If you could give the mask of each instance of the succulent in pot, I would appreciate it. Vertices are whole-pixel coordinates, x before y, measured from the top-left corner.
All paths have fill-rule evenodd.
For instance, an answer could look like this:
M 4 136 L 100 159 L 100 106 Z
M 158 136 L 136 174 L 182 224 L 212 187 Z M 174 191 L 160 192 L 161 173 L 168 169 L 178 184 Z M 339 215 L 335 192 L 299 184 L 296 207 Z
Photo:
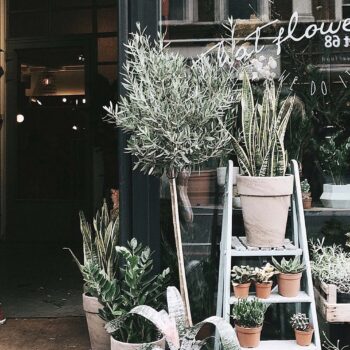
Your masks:
M 310 325 L 309 320 L 306 315 L 307 314 L 299 313 L 295 313 L 290 319 L 290 323 L 292 327 L 294 330 L 297 344 L 301 346 L 308 346 L 311 344 L 312 340 L 313 333 L 314 331 L 312 326 Z
M 320 147 L 320 165 L 325 175 L 331 178 L 332 183 L 323 184 L 323 192 L 320 198 L 324 206 L 327 207 L 341 209 L 346 209 L 350 208 L 350 184 L 344 183 L 344 177 L 350 166 L 350 138 L 344 139 L 340 133 L 337 133 L 331 137 L 326 139 L 324 143 Z
M 258 347 L 260 343 L 260 338 L 266 310 L 267 310 L 267 306 L 257 299 L 250 300 L 244 299 L 239 299 L 237 303 L 233 305 L 232 312 L 232 317 L 235 322 L 235 327 L 239 342 L 242 347 L 247 348 L 251 348 Z
M 300 260 L 300 256 L 296 256 L 296 257 L 288 259 L 282 258 L 281 262 L 278 262 L 273 256 L 272 260 L 274 265 L 278 272 L 278 290 L 279 294 L 285 297 L 294 297 L 298 295 L 300 288 L 302 273 L 305 269 L 305 264 Z
M 272 284 L 272 280 L 273 276 L 277 273 L 276 269 L 269 263 L 266 264 L 266 265 L 260 268 L 255 268 L 253 276 L 255 283 L 256 295 L 258 298 L 265 299 L 269 298 L 270 294 L 271 294 Z
M 305 179 L 299 184 L 301 185 L 301 189 L 303 206 L 304 209 L 310 209 L 312 206 L 312 199 L 310 189 L 310 185 L 307 179 Z
M 273 247 L 282 246 L 284 242 L 290 199 L 293 189 L 293 176 L 286 174 L 288 160 L 284 145 L 285 131 L 294 106 L 294 97 L 288 97 L 280 102 L 280 95 L 281 85 L 276 90 L 274 81 L 269 79 L 265 81 L 265 87 L 261 104 L 255 101 L 247 72 L 243 76 L 241 99 L 241 130 L 237 137 L 233 137 L 233 148 L 237 157 L 240 168 L 243 174 L 237 176 L 237 186 L 241 201 L 246 236 L 248 245 L 256 247 Z
M 253 276 L 253 268 L 249 266 L 245 266 L 241 265 L 243 266 L 233 266 L 232 270 L 231 271 L 231 278 L 235 297 L 238 298 L 247 298 L 249 294 L 249 290 Z

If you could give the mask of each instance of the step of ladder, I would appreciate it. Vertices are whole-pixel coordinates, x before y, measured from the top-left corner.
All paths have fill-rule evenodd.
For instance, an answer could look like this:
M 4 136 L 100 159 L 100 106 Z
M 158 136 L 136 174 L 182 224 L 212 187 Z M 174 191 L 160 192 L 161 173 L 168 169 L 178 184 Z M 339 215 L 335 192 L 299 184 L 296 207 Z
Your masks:
M 260 299 L 259 297 L 259 301 L 260 301 L 267 304 L 278 304 L 297 303 L 309 303 L 313 300 L 307 293 L 303 291 L 299 292 L 297 296 L 295 297 L 284 297 L 278 294 L 278 290 L 272 292 L 270 297 L 267 299 Z M 231 295 L 230 302 L 231 306 L 232 304 L 237 303 L 238 299 L 236 297 L 232 296 Z M 248 300 L 255 298 L 255 295 L 249 295 Z
M 273 290 L 269 299 L 258 299 L 267 304 L 295 304 L 295 312 L 301 311 L 301 303 L 307 310 L 308 317 L 314 328 L 314 334 L 313 338 L 314 344 L 307 347 L 298 346 L 294 340 L 270 340 L 262 341 L 257 350 L 321 350 L 321 345 L 317 317 L 309 256 L 304 214 L 303 210 L 299 174 L 299 170 L 297 162 L 293 160 L 291 163 L 292 172 L 294 176 L 294 187 L 291 204 L 292 217 L 293 241 L 286 239 L 281 247 L 274 248 L 252 247 L 247 244 L 246 237 L 237 236 L 232 230 L 232 222 L 233 218 L 232 211 L 233 179 L 233 162 L 229 161 L 226 179 L 225 196 L 222 223 L 222 231 L 220 247 L 220 260 L 217 301 L 217 315 L 229 321 L 230 319 L 231 305 L 238 301 L 235 297 L 231 295 L 232 291 L 231 282 L 231 270 L 236 257 L 254 257 L 293 256 L 301 256 L 307 268 L 303 274 L 304 283 L 305 288 L 294 298 L 288 298 L 280 296 L 276 286 Z M 281 329 L 281 339 L 285 337 Z M 286 322 L 282 316 L 281 321 Z M 250 299 L 254 297 L 251 294 Z
M 291 256 L 302 255 L 302 250 L 294 245 L 289 239 L 285 239 L 284 245 L 280 247 L 270 248 L 258 247 L 254 247 L 248 246 L 247 242 L 246 237 L 238 237 L 234 236 L 232 239 L 232 245 L 231 254 L 232 256 L 241 257 L 249 256 L 250 257 L 276 256 Z
M 267 341 L 261 341 L 259 346 L 253 349 L 256 350 L 318 350 L 315 344 L 311 344 L 310 346 L 301 346 L 297 345 L 295 340 L 271 340 Z M 241 348 L 241 350 L 252 350 L 252 348 Z

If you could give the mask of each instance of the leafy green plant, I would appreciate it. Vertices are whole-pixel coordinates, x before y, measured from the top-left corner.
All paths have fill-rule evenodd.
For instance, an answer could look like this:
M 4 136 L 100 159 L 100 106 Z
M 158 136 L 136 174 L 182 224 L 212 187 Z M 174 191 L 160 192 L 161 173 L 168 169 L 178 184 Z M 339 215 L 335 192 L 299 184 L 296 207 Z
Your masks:
M 123 262 L 118 280 L 109 280 L 108 276 L 100 272 L 97 276 L 97 283 L 101 286 L 100 295 L 100 299 L 104 306 L 99 315 L 106 321 L 112 321 L 113 324 L 118 324 L 118 328 L 111 332 L 116 339 L 125 342 L 133 343 L 154 341 L 157 333 L 153 325 L 143 319 L 136 319 L 129 316 L 129 311 L 138 305 L 146 304 L 160 310 L 164 304 L 164 293 L 169 277 L 169 269 L 165 269 L 162 273 L 154 275 L 153 271 L 153 261 L 151 257 L 150 249 L 137 242 L 136 238 L 128 242 L 128 247 L 117 246 L 116 249 L 117 254 Z
M 253 268 L 252 268 L 249 266 L 245 266 L 241 265 L 243 266 L 233 266 L 232 270 L 231 271 L 231 277 L 232 283 L 237 284 L 242 284 L 247 283 L 251 281 L 253 276 Z
M 190 328 L 185 310 L 185 306 L 178 291 L 175 287 L 168 287 L 167 292 L 167 298 L 168 312 L 163 310 L 159 312 L 153 308 L 145 305 L 141 305 L 136 307 L 129 312 L 131 316 L 138 315 L 152 322 L 165 337 L 168 346 L 170 350 L 199 350 L 206 345 L 209 339 L 201 340 L 197 340 L 196 337 L 203 326 L 207 324 L 215 326 L 218 334 L 220 337 L 223 350 L 239 350 L 235 333 L 231 325 L 221 318 L 216 316 L 210 317 Z M 116 331 L 120 325 L 118 322 L 113 321 L 106 324 L 107 331 L 112 332 Z
M 300 182 L 301 187 L 301 191 L 303 194 L 311 192 L 310 191 L 310 184 L 309 184 L 307 179 L 304 179 L 304 180 Z
M 259 327 L 263 324 L 266 310 L 267 310 L 267 306 L 265 304 L 254 298 L 253 300 L 239 299 L 237 303 L 233 305 L 232 312 L 232 317 L 234 318 L 235 322 L 238 326 L 249 328 Z
M 290 319 L 290 323 L 293 329 L 302 331 L 306 331 L 310 326 L 309 320 L 306 315 L 307 314 L 299 313 L 295 313 Z
M 233 136 L 233 148 L 237 156 L 239 164 L 245 175 L 252 176 L 284 176 L 286 172 L 287 162 L 287 155 L 284 145 L 284 140 L 286 129 L 294 104 L 294 97 L 289 97 L 280 103 L 279 99 L 281 86 L 276 90 L 274 80 L 265 80 L 265 88 L 261 105 L 254 102 L 252 89 L 248 74 L 244 71 L 241 101 L 241 133 L 238 138 Z
M 266 264 L 266 265 L 260 268 L 255 268 L 253 274 L 253 278 L 256 282 L 261 283 L 270 283 L 273 277 L 277 272 L 275 268 L 269 263 Z
M 340 185 L 344 183 L 344 176 L 349 167 L 350 163 L 350 137 L 343 141 L 340 133 L 336 133 L 336 134 L 325 140 L 320 146 L 320 164 L 324 174 L 330 176 L 334 184 Z
M 119 235 L 119 216 L 114 220 L 110 219 L 109 211 L 106 201 L 104 201 L 101 210 L 97 212 L 93 222 L 93 231 L 91 226 L 87 221 L 85 215 L 82 211 L 79 212 L 80 222 L 80 228 L 83 240 L 83 248 L 84 258 L 82 264 L 71 249 L 67 248 L 73 257 L 82 275 L 85 282 L 85 290 L 88 295 L 96 297 L 99 297 L 99 286 L 95 283 L 93 275 L 96 271 L 102 271 L 103 274 L 107 276 L 109 280 L 113 280 L 116 276 L 117 256 L 115 249 L 118 243 Z
M 296 274 L 301 272 L 305 270 L 305 266 L 304 262 L 301 262 L 300 257 L 301 256 L 297 256 L 288 260 L 284 258 L 283 257 L 280 263 L 273 257 L 272 260 L 275 267 L 280 273 L 291 274 Z

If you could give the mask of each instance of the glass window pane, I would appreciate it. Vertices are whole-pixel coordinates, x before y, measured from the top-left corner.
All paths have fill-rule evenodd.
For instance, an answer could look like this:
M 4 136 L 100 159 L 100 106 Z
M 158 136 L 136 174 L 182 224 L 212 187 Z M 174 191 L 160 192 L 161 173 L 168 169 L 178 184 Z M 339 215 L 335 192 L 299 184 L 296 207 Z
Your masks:
M 16 37 L 43 36 L 47 35 L 48 21 L 48 17 L 46 13 L 16 13 L 9 16 L 10 28 L 9 32 L 10 37 Z
M 198 15 L 199 21 L 207 22 L 208 21 L 214 21 L 215 13 L 215 4 L 214 0 L 205 0 L 207 1 L 202 1 L 198 3 Z
M 289 20 L 293 12 L 293 5 L 292 1 L 287 2 L 284 0 L 274 0 L 271 5 L 271 15 L 272 19 L 287 20 Z
M 58 11 L 53 13 L 52 30 L 53 32 L 58 34 L 71 33 L 88 33 L 92 32 L 92 11 L 89 9 L 85 9 L 83 10 Z
M 97 20 L 98 32 L 116 32 L 117 30 L 117 9 L 113 7 L 114 8 L 105 8 L 98 10 L 98 16 Z
M 98 41 L 98 61 L 101 62 L 112 62 L 117 61 L 117 38 L 115 37 L 109 37 L 107 38 L 99 38 Z
M 183 20 L 186 18 L 185 11 L 185 0 L 162 0 L 162 16 L 164 20 Z
M 343 7 L 343 18 L 350 18 L 350 6 L 346 7 Z
M 14 11 L 33 10 L 46 10 L 48 6 L 48 1 L 46 0 L 10 0 L 12 1 L 8 1 L 10 11 Z
M 118 4 L 118 0 L 96 0 L 97 7 L 98 6 L 114 5 L 116 5 Z
M 312 12 L 314 15 L 316 20 L 322 20 L 335 19 L 335 0 L 313 0 L 312 3 L 313 7 L 313 11 Z
M 98 74 L 103 77 L 107 79 L 109 82 L 111 84 L 117 81 L 117 65 L 99 65 L 98 68 Z
M 92 0 L 53 0 L 53 6 L 56 7 L 66 7 L 83 6 L 92 6 Z
M 233 16 L 233 18 L 238 19 L 249 19 L 254 15 L 258 17 L 257 6 L 257 0 L 229 0 L 229 16 Z
M 343 0 L 343 4 L 350 4 L 350 0 Z

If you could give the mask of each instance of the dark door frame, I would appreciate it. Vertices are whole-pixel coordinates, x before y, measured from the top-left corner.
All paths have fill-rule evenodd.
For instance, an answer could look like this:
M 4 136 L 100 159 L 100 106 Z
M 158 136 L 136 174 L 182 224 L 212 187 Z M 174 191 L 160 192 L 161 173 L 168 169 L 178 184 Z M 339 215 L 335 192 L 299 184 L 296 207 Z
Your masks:
M 120 216 L 121 240 L 124 245 L 132 235 L 148 246 L 156 253 L 153 255 L 155 268 L 160 269 L 160 250 L 161 246 L 160 237 L 160 184 L 159 179 L 153 176 L 147 176 L 132 170 L 132 158 L 123 152 L 126 145 L 127 139 L 121 131 L 118 131 L 119 182 L 120 194 Z M 119 0 L 119 78 L 118 83 L 120 95 L 125 93 L 121 82 L 121 78 L 122 67 L 126 57 L 124 46 L 129 37 L 129 33 L 135 31 L 137 22 L 140 22 L 142 28 L 147 28 L 147 33 L 155 39 L 157 34 L 159 17 L 159 0 Z

